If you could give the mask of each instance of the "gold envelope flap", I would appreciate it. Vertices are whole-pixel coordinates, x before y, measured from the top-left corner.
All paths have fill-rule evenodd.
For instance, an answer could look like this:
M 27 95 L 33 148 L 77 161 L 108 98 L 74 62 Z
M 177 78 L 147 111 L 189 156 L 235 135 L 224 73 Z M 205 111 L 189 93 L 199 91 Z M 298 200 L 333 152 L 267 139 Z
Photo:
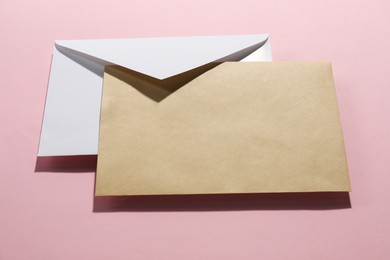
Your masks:
M 177 90 L 174 81 L 160 88 L 155 86 L 152 79 L 145 79 L 143 75 L 117 66 L 107 66 L 104 77 L 96 185 L 96 196 L 125 195 L 191 194 L 285 192 L 349 191 L 350 187 L 344 145 L 340 123 L 331 65 L 325 62 L 252 62 L 248 63 L 226 62 L 217 66 L 185 84 Z

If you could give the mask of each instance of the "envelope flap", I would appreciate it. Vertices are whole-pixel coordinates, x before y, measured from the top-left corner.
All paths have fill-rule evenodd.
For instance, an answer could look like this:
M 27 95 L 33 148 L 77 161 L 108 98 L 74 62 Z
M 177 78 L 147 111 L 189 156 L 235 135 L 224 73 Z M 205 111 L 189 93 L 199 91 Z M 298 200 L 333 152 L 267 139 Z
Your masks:
M 214 61 L 229 61 L 234 55 L 233 54 L 252 48 L 254 51 L 266 43 L 268 38 L 268 34 L 258 34 L 256 35 L 210 36 L 185 37 L 151 38 L 116 39 L 56 41 L 56 45 L 67 49 L 73 51 L 87 55 L 110 64 L 115 64 L 150 76 L 159 79 L 164 79 L 195 68 Z

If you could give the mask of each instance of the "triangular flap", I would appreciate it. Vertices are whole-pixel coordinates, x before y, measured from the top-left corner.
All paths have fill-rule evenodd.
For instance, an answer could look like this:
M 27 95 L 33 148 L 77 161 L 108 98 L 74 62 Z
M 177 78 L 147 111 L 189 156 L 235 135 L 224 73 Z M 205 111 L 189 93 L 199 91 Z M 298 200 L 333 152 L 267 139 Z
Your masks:
M 56 45 L 80 53 L 93 57 L 108 64 L 115 64 L 150 76 L 159 79 L 164 79 L 195 68 L 214 61 L 220 61 L 232 54 L 251 47 L 255 50 L 265 44 L 268 38 L 268 34 L 260 34 L 256 35 L 203 36 L 191 37 L 146 38 L 120 39 L 82 40 L 56 41 Z

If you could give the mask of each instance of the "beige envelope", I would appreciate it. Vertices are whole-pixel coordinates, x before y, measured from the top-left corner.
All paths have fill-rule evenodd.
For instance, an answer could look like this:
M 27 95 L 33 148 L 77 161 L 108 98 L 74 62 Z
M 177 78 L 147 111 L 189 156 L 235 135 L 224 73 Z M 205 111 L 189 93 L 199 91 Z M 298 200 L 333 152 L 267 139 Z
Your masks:
M 96 187 L 96 196 L 128 195 L 239 193 L 346 191 L 350 190 L 345 152 L 330 62 L 228 62 L 220 64 L 210 64 L 173 78 L 161 81 L 117 66 L 107 66 L 104 77 Z

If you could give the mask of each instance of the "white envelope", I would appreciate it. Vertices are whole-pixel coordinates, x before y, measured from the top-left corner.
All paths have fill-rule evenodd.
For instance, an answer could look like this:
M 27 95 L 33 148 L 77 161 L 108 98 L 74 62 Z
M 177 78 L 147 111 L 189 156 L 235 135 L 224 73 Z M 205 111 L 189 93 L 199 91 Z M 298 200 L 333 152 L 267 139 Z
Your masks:
M 212 62 L 235 61 L 268 61 L 272 59 L 268 34 L 251 35 L 181 37 L 85 40 L 56 41 L 54 47 L 49 81 L 39 147 L 38 156 L 92 155 L 97 154 L 98 148 L 99 122 L 101 102 L 101 97 L 104 69 L 106 65 L 118 65 L 161 80 L 168 78 Z

